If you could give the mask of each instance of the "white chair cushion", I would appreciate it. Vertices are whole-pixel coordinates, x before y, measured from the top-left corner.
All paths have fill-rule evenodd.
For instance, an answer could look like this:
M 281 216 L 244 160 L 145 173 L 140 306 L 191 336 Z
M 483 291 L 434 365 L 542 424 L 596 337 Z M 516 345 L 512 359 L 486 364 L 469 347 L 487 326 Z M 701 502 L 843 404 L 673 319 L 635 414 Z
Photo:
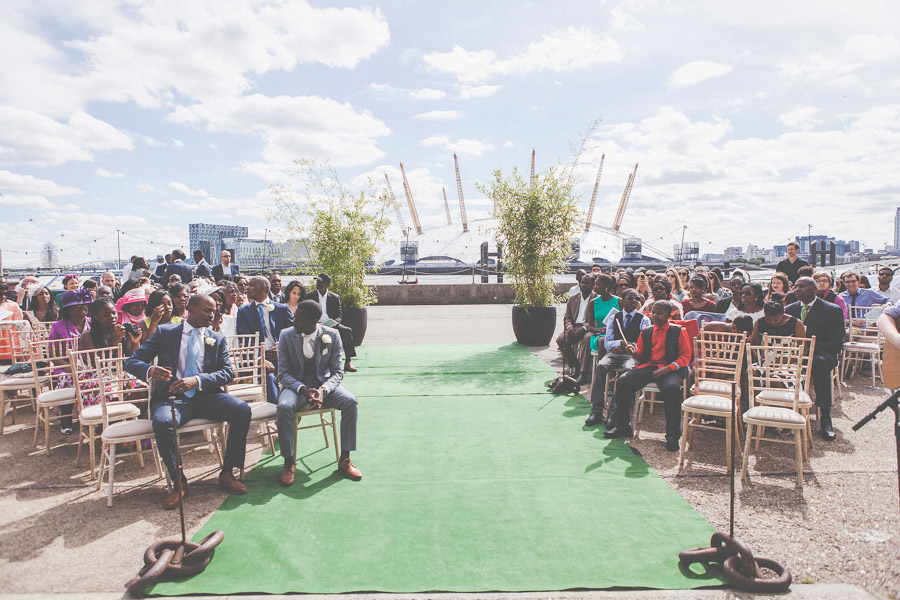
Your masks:
M 794 391 L 792 390 L 766 389 L 756 394 L 756 403 L 789 405 L 793 405 Z M 806 407 L 812 404 L 810 396 L 805 391 L 800 391 L 799 396 L 799 405 Z
M 9 376 L 0 381 L 0 389 L 23 389 L 31 387 L 34 387 L 34 375 L 31 373 L 22 373 L 15 375 Z M 49 377 L 44 377 L 40 379 L 41 385 L 46 385 L 49 381 Z
M 695 384 L 691 389 L 692 393 L 719 395 L 726 395 L 730 398 L 732 383 L 724 380 L 719 381 L 713 380 L 701 380 L 699 383 L 699 387 Z M 738 398 L 741 394 L 741 390 L 740 386 L 735 386 L 735 393 Z
M 251 421 L 257 421 L 270 420 L 275 418 L 277 411 L 277 405 L 267 402 L 255 402 L 250 403 L 251 413 Z
M 224 425 L 224 421 L 220 421 L 201 418 L 194 418 L 189 421 L 178 428 L 178 432 L 185 433 Z
M 153 436 L 153 431 L 152 422 L 147 419 L 136 419 L 138 420 L 124 421 L 112 424 L 103 431 L 102 436 L 103 440 L 109 442 L 115 442 L 123 439 Z
M 660 391 L 656 383 L 651 382 L 642 388 L 642 391 L 655 393 L 659 393 Z
M 770 406 L 755 406 L 747 411 L 743 416 L 744 423 L 763 425 L 769 425 L 792 428 L 801 428 L 805 426 L 806 420 L 802 415 L 790 409 Z
M 731 399 L 720 396 L 708 395 L 701 394 L 692 396 L 686 399 L 682 404 L 682 410 L 686 412 L 699 413 L 721 416 L 729 416 L 732 410 Z
M 247 401 L 248 398 L 260 398 L 265 397 L 265 391 L 263 386 L 246 384 L 228 386 L 228 394 L 242 400 Z
M 107 403 L 107 415 L 109 419 L 119 420 L 132 417 L 137 417 L 140 413 L 140 409 L 136 406 L 132 404 L 123 402 Z M 102 422 L 103 418 L 102 413 L 102 408 L 100 404 L 95 404 L 84 408 L 80 413 L 78 418 L 83 424 Z
M 880 348 L 878 344 L 873 343 L 857 342 L 849 342 L 844 345 L 845 350 L 857 351 L 874 352 L 880 352 Z
M 44 406 L 69 403 L 75 401 L 76 397 L 75 387 L 69 387 L 52 390 L 50 390 L 40 393 L 37 399 L 37 403 Z

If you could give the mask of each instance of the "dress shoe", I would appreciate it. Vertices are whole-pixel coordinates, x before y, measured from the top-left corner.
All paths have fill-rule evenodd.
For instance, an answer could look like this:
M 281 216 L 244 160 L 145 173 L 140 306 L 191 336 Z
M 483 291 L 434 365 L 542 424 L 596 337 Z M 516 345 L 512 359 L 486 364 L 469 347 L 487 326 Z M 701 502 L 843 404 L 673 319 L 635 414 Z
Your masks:
M 280 484 L 285 487 L 290 487 L 294 483 L 295 477 L 295 467 L 294 463 L 289 465 L 285 465 L 282 470 L 278 479 Z
M 339 470 L 346 478 L 356 481 L 361 480 L 362 476 L 361 472 L 348 457 L 343 459 L 339 462 Z
M 233 477 L 234 476 L 230 469 L 221 472 L 218 478 L 218 483 L 220 487 L 228 493 L 240 495 L 241 494 L 245 494 L 247 490 L 245 485 Z
M 592 412 L 586 420 L 584 425 L 590 427 L 602 424 L 604 421 L 602 413 L 596 413 Z
M 615 423 L 613 419 L 611 418 L 607 418 L 605 425 L 606 429 L 609 430 L 613 429 L 615 427 Z
M 629 428 L 618 427 L 614 427 L 604 432 L 604 437 L 608 439 L 623 438 L 631 437 L 633 435 L 633 431 Z
M 163 504 L 164 509 L 168 510 L 172 510 L 178 507 L 179 503 L 179 497 L 178 490 L 175 489 L 165 497 Z M 181 493 L 182 500 L 188 496 L 188 489 L 186 483 L 182 483 L 182 495 Z
M 679 440 L 667 440 L 665 446 L 667 451 L 674 452 L 679 451 Z
M 345 361 L 344 371 L 349 372 L 356 372 L 359 370 L 355 367 L 354 367 L 350 361 Z
M 821 428 L 821 435 L 824 440 L 829 441 L 834 441 L 836 438 L 836 434 L 832 425 L 830 424 L 823 424 Z

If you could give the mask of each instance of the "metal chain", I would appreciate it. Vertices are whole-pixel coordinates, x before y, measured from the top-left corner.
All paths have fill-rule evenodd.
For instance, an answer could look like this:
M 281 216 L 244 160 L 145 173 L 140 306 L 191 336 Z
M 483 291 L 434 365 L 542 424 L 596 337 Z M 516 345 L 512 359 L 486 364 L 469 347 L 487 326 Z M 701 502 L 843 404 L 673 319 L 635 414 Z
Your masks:
M 713 564 L 718 563 L 726 580 L 734 587 L 751 592 L 770 593 L 788 591 L 792 581 L 791 572 L 784 566 L 772 559 L 760 557 L 756 558 L 745 544 L 717 530 L 712 536 L 709 547 L 699 547 L 682 551 L 679 555 L 679 563 L 686 568 L 695 563 Z M 776 574 L 774 578 L 764 577 L 760 567 L 772 571 Z

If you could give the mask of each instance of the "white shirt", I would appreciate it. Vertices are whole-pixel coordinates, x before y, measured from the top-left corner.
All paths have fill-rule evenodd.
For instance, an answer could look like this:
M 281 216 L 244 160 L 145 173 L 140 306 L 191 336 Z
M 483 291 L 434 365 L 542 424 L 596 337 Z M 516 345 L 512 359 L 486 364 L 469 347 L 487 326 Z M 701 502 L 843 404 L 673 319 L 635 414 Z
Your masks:
M 130 277 L 133 267 L 132 263 L 128 263 L 123 269 L 123 278 L 122 276 L 123 281 L 127 281 Z
M 176 373 L 176 379 L 182 379 L 185 371 L 188 348 L 188 344 L 191 336 L 191 333 L 195 328 L 189 324 L 185 319 L 184 321 L 180 349 Z M 197 368 L 198 372 L 202 372 L 203 363 L 205 328 L 199 328 L 199 338 L 198 342 L 199 346 L 198 363 Z M 197 389 L 199 392 L 201 388 L 201 381 L 199 376 L 195 376 L 198 384 Z
M 897 304 L 900 299 L 900 287 L 895 287 L 892 282 L 887 291 L 882 291 L 877 285 L 874 289 L 874 291 L 889 299 L 892 303 Z
M 272 331 L 270 319 L 268 315 L 268 305 L 264 303 L 251 302 L 252 309 L 256 314 L 258 319 L 259 311 L 258 306 L 262 306 L 264 318 L 263 319 L 265 326 L 265 333 L 264 340 L 266 349 L 270 350 L 278 345 L 275 339 Z
M 322 315 L 319 320 L 320 323 L 330 319 L 330 318 L 327 312 L 327 303 L 326 301 L 327 297 L 327 291 L 325 295 L 324 295 L 317 291 L 319 299 L 319 304 L 322 310 Z
M 585 323 L 586 317 L 586 311 L 590 298 L 590 294 L 587 299 L 582 295 L 579 306 L 578 313 L 576 321 L 578 323 Z
M 576 282 L 568 291 L 568 296 L 570 297 L 580 293 L 580 284 Z

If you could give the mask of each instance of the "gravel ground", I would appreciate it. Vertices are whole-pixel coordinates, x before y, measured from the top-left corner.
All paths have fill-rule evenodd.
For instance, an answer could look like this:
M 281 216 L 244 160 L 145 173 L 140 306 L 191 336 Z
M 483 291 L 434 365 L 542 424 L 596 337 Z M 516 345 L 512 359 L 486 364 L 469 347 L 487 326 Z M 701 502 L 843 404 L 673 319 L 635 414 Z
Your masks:
M 859 585 L 885 598 L 900 599 L 900 552 L 897 465 L 890 412 L 856 433 L 849 427 L 885 398 L 884 390 L 872 390 L 866 378 L 853 379 L 834 411 L 838 439 L 830 444 L 815 438 L 805 470 L 805 488 L 798 489 L 792 446 L 763 443 L 759 457 L 750 457 L 750 483 L 736 483 L 736 534 L 758 554 L 776 559 L 790 567 L 796 583 L 841 583 Z M 142 551 L 156 539 L 171 537 L 178 531 L 178 514 L 160 509 L 163 487 L 149 463 L 141 470 L 133 457 L 120 464 L 115 505 L 110 509 L 91 485 L 84 457 L 79 468 L 75 464 L 75 447 L 54 432 L 51 457 L 32 446 L 33 412 L 21 411 L 18 425 L 9 426 L 0 440 L 0 593 L 115 592 L 140 568 Z M 509 342 L 512 338 L 508 306 L 371 307 L 366 345 L 426 343 Z M 659 407 L 644 422 L 631 444 L 668 482 L 717 528 L 728 530 L 729 482 L 724 465 L 724 435 L 700 430 L 696 435 L 691 464 L 679 476 L 676 455 L 663 448 L 664 417 Z M 195 532 L 222 501 L 223 493 L 215 486 L 216 462 L 204 448 L 188 451 L 185 460 L 191 493 L 186 509 L 188 530 Z M 587 413 L 587 403 L 577 398 L 559 398 L 560 408 Z M 558 367 L 558 352 L 553 347 L 532 349 L 541 357 Z M 263 452 L 256 439 L 248 451 L 248 465 Z M 596 430 L 584 430 L 572 434 L 600 436 Z M 363 471 L 376 466 L 360 464 Z

